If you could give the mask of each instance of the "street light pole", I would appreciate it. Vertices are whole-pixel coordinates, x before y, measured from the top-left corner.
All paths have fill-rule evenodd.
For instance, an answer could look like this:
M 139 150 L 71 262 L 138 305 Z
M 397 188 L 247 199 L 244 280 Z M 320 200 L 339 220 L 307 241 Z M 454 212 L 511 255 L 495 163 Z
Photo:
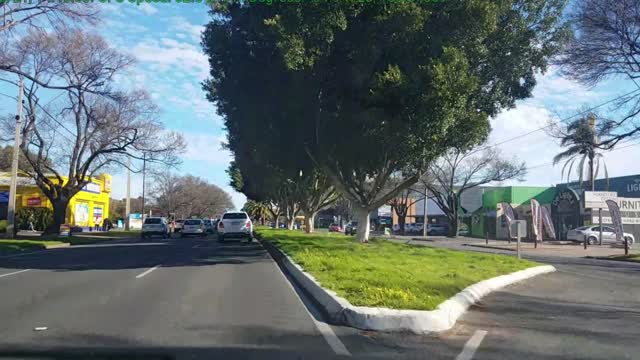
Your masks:
M 22 104 L 23 88 L 24 84 L 21 78 L 19 81 L 19 90 L 18 97 L 17 114 L 15 118 L 16 122 L 15 133 L 11 171 L 11 176 L 9 194 L 9 199 L 7 215 L 7 234 L 9 238 L 14 238 L 16 200 L 17 196 L 17 182 L 18 174 L 19 154 L 21 142 L 20 133 L 22 125 L 22 111 L 23 109 Z
M 128 231 L 130 230 L 130 226 L 129 221 L 131 208 L 130 205 L 130 199 L 131 177 L 131 159 L 132 158 L 128 157 L 127 181 L 126 197 L 125 208 L 125 230 Z
M 143 153 L 143 175 L 142 194 L 142 216 L 144 222 L 145 212 L 145 194 L 146 174 L 146 153 Z
M 424 190 L 424 194 L 423 213 L 423 237 L 426 237 L 428 233 L 427 228 L 428 223 L 427 214 L 428 191 L 426 186 L 425 186 Z

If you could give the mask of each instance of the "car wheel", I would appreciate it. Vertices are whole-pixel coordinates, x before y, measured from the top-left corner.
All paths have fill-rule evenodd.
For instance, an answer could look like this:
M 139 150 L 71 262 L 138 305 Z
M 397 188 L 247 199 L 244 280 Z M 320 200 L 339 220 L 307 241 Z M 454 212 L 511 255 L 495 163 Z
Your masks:
M 633 245 L 634 241 L 631 237 L 625 237 L 624 239 L 625 241 L 626 239 L 627 245 L 629 248 Z
M 252 243 L 253 242 L 253 238 L 251 235 L 247 237 L 247 241 L 248 243 Z
M 597 239 L 594 237 L 588 237 L 587 242 L 588 245 L 593 245 L 597 244 Z

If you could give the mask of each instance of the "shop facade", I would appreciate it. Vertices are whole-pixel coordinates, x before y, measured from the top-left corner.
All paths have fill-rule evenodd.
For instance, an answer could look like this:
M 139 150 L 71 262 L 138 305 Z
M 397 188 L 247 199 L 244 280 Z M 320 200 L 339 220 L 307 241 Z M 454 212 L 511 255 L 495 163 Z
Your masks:
M 104 221 L 109 215 L 109 201 L 112 188 L 112 180 L 110 175 L 106 174 L 102 174 L 96 177 L 93 177 L 89 183 L 71 199 L 67 208 L 65 223 L 74 226 L 85 228 L 89 228 L 102 225 Z M 18 179 L 18 185 L 16 197 L 16 210 L 26 207 L 40 207 L 53 209 L 52 204 L 36 185 L 33 179 L 21 175 Z M 6 219 L 9 194 L 9 188 L 10 178 L 8 173 L 0 173 L 0 219 Z M 51 177 L 51 181 L 57 181 L 56 177 Z M 65 177 L 62 181 L 66 181 Z

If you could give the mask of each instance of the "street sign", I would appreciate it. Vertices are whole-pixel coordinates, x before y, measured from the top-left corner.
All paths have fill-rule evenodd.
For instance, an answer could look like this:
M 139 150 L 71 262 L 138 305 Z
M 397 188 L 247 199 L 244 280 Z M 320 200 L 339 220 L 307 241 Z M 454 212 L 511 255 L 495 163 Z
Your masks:
M 593 191 L 584 191 L 584 208 L 592 208 L 596 209 L 601 208 L 607 208 L 606 200 L 612 200 L 617 202 L 617 192 Z

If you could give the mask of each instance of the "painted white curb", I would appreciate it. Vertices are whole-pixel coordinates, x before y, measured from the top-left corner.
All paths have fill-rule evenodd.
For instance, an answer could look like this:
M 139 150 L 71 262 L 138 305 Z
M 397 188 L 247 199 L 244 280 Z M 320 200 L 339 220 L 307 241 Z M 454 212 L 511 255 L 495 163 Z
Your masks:
M 392 309 L 354 306 L 345 299 L 337 296 L 335 292 L 323 288 L 312 275 L 306 272 L 287 255 L 267 241 L 263 241 L 267 248 L 276 253 L 275 258 L 316 302 L 322 309 L 332 322 L 366 330 L 389 331 L 408 331 L 419 334 L 448 330 L 453 327 L 457 320 L 468 308 L 493 291 L 538 275 L 556 271 L 555 267 L 548 265 L 534 267 L 482 281 L 467 287 L 449 299 L 440 304 L 436 309 L 431 311 L 411 310 L 398 310 Z

